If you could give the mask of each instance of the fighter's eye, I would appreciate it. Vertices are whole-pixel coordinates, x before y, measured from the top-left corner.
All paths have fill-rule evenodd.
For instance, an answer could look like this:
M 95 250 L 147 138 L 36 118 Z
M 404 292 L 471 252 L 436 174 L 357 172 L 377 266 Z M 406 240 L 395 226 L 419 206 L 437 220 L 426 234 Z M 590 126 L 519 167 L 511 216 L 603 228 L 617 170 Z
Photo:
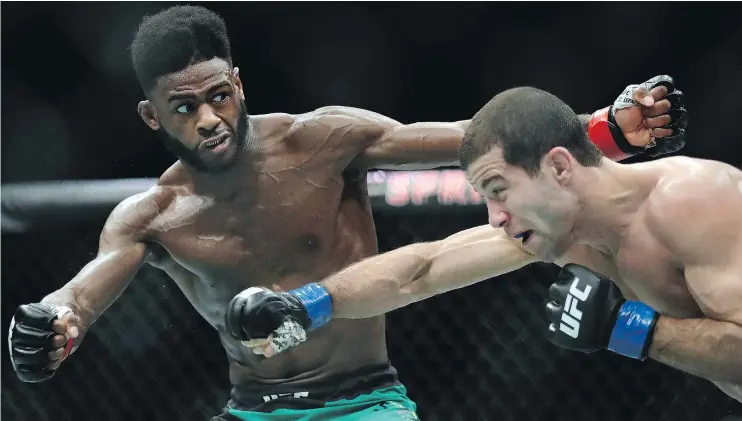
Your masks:
M 192 104 L 187 103 L 183 104 L 182 104 L 175 109 L 175 112 L 179 114 L 189 114 L 193 111 L 193 107 Z
M 213 102 L 221 103 L 226 102 L 226 101 L 229 97 L 229 95 L 225 93 L 217 93 L 212 99 Z
M 504 195 L 505 189 L 495 189 L 491 191 L 491 195 L 494 199 L 498 200 L 502 200 L 504 199 Z

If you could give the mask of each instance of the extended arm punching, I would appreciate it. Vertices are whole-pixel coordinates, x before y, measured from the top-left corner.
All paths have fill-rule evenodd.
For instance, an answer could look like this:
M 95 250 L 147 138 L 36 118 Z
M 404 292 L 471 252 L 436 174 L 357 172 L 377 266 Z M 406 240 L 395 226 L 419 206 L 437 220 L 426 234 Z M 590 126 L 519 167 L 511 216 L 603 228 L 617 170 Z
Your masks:
M 500 231 L 487 227 L 479 227 L 453 236 L 440 242 L 416 244 L 364 261 L 341 272 L 321 284 L 312 284 L 288 293 L 278 293 L 258 288 L 250 288 L 237 295 L 230 304 L 226 324 L 234 338 L 245 341 L 262 340 L 272 335 L 274 351 L 278 352 L 305 339 L 302 330 L 316 328 L 326 323 L 334 312 L 334 317 L 360 318 L 378 315 L 448 290 L 462 287 L 518 268 L 532 261 L 532 257 Z M 403 163 L 427 166 L 451 164 L 458 160 L 459 148 L 468 122 L 448 123 L 422 123 L 406 126 L 383 116 L 368 111 L 338 107 L 328 107 L 301 121 L 311 121 L 334 136 L 324 136 L 342 160 L 351 155 L 354 162 L 363 167 L 385 167 L 400 168 Z M 681 145 L 684 137 L 664 126 L 683 124 L 685 120 L 676 121 L 669 115 L 677 104 L 662 98 L 675 91 L 670 77 L 657 77 L 643 84 L 628 87 L 607 114 L 597 114 L 589 119 L 601 141 L 596 144 L 619 152 L 622 158 L 650 149 L 632 146 L 635 142 L 646 147 L 652 139 L 652 132 L 658 137 L 668 137 L 667 143 L 657 139 L 656 145 Z M 637 102 L 645 100 L 648 107 L 636 107 Z M 295 329 L 289 319 L 298 322 L 299 329 Z M 269 306 L 271 311 L 258 311 Z
M 351 266 L 321 282 L 332 298 L 334 318 L 365 318 L 380 315 L 441 293 L 460 288 L 515 270 L 535 261 L 534 256 L 523 249 L 518 242 L 508 237 L 502 229 L 496 229 L 489 226 L 481 226 L 460 232 L 440 241 L 412 244 L 381 255 L 372 257 Z
M 232 302 L 228 312 L 227 325 L 234 337 L 247 342 L 250 346 L 265 347 L 268 343 L 263 338 L 269 338 L 272 349 L 255 348 L 269 356 L 305 340 L 303 331 L 298 333 L 294 322 L 299 324 L 299 330 L 311 330 L 322 326 L 332 318 L 365 318 L 377 316 L 438 294 L 470 285 L 520 268 L 534 261 L 534 256 L 523 249 L 518 242 L 508 237 L 502 229 L 481 226 L 460 232 L 440 241 L 412 244 L 381 255 L 368 258 L 349 267 L 319 283 L 313 283 L 289 292 L 275 292 L 261 288 L 251 288 L 238 295 Z
M 610 107 L 606 107 L 590 115 L 579 116 L 590 139 L 607 158 L 617 161 L 623 160 L 635 155 L 646 153 L 656 156 L 674 152 L 683 147 L 687 121 L 682 92 L 675 89 L 673 78 L 664 75 L 655 77 L 643 83 L 626 87 Z M 328 107 L 317 111 L 336 118 L 336 124 L 341 127 L 346 138 L 342 143 L 357 157 L 355 164 L 365 168 L 410 170 L 459 165 L 459 151 L 464 134 L 469 124 L 470 120 L 447 123 L 433 122 L 404 125 L 379 114 L 364 110 L 342 107 Z

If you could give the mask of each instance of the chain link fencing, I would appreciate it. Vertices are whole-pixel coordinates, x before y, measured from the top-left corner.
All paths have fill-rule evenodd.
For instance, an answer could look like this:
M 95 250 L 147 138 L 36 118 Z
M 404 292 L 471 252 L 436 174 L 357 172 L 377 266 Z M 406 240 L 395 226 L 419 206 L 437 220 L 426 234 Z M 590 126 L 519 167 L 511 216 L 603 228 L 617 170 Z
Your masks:
M 546 322 L 542 311 L 556 268 L 538 263 L 507 275 L 400 309 L 388 315 L 388 340 L 390 356 L 418 407 L 422 421 L 530 420 L 674 420 L 716 420 L 731 412 L 742 413 L 742 405 L 728 398 L 707 381 L 676 371 L 653 361 L 639 362 L 605 352 L 585 355 L 560 349 L 545 341 Z M 2 418 L 11 421 L 44 420 L 205 420 L 218 413 L 227 400 L 229 387 L 226 358 L 215 331 L 193 310 L 175 284 L 156 268 L 144 267 L 118 301 L 93 326 L 80 350 L 63 365 L 52 380 L 39 384 L 24 384 L 16 379 L 7 355 L 3 360 Z M 3 330 L 7 344 L 7 328 L 15 308 L 22 303 L 35 302 L 73 277 L 95 255 L 101 221 L 90 221 L 84 225 L 60 226 L 56 229 L 2 236 Z M 377 212 L 376 218 L 381 252 L 414 242 L 438 239 L 485 220 L 481 210 L 460 209 L 424 217 L 414 214 Z

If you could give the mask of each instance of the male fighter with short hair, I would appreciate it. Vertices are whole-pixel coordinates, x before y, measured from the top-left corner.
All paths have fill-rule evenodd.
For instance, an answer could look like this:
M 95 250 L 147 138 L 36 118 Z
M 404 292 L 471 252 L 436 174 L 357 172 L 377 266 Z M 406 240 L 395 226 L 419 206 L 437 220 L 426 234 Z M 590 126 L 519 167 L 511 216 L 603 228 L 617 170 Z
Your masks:
M 435 295 L 514 270 L 537 260 L 565 265 L 548 293 L 552 301 L 547 305 L 550 340 L 561 347 L 588 352 L 606 348 L 634 359 L 650 358 L 710 380 L 730 396 L 742 402 L 742 171 L 720 162 L 682 157 L 667 158 L 648 163 L 624 165 L 606 159 L 589 143 L 574 112 L 555 96 L 533 88 L 515 88 L 497 95 L 474 116 L 462 144 L 461 161 L 469 179 L 486 200 L 491 225 L 463 231 L 440 241 L 415 244 L 364 260 L 318 284 L 310 284 L 314 301 L 307 301 L 303 290 L 279 294 L 252 288 L 243 294 L 233 328 L 242 330 L 256 350 L 269 356 L 294 343 L 279 330 L 287 316 L 306 327 L 315 328 L 315 320 L 329 320 L 329 308 L 334 318 L 358 318 L 374 316 Z M 270 325 L 268 315 L 259 311 L 272 301 L 271 311 L 282 318 Z M 267 344 L 257 333 L 278 329 Z
M 151 190 L 124 200 L 111 214 L 101 234 L 99 254 L 68 283 L 39 302 L 18 307 L 9 335 L 12 363 L 20 379 L 31 382 L 48 379 L 97 318 L 119 297 L 142 265 L 148 262 L 168 272 L 199 313 L 216 329 L 229 357 L 232 398 L 220 419 L 271 419 L 282 416 L 324 419 L 416 419 L 414 404 L 407 396 L 386 354 L 384 317 L 361 320 L 339 320 L 316 332 L 300 350 L 292 350 L 272 359 L 257 356 L 226 329 L 225 317 L 230 299 L 249 286 L 258 285 L 286 291 L 324 277 L 377 252 L 376 236 L 366 188 L 367 168 L 433 167 L 458 164 L 458 151 L 468 122 L 402 124 L 373 112 L 345 107 L 328 107 L 304 114 L 247 115 L 240 77 L 232 62 L 224 21 L 202 7 L 176 6 L 144 20 L 131 46 L 134 67 L 147 99 L 139 104 L 139 113 L 148 126 L 162 133 L 165 144 L 179 158 Z M 670 107 L 667 101 L 654 104 L 646 90 L 635 90 L 629 96 L 648 103 L 648 117 L 617 111 L 616 121 L 630 141 L 620 145 L 626 152 L 644 152 L 649 140 L 634 136 L 638 126 L 661 127 Z M 662 154 L 682 146 L 682 139 L 670 136 L 650 145 L 648 152 Z M 599 139 L 607 150 L 617 146 L 605 132 Z M 668 135 L 658 128 L 658 138 Z

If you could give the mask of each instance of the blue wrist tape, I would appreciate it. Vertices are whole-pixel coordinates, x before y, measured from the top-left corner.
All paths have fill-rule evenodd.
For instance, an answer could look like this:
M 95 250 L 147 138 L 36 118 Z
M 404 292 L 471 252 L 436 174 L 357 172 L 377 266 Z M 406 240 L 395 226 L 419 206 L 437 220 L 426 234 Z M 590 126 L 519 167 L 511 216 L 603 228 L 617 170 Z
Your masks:
M 332 316 L 332 297 L 324 287 L 317 283 L 311 283 L 302 287 L 289 291 L 289 294 L 294 295 L 302 304 L 306 310 L 309 321 L 309 330 L 313 330 L 322 326 L 329 322 Z
M 656 321 L 657 317 L 657 313 L 650 307 L 640 302 L 634 301 L 626 301 L 619 309 L 616 321 L 612 331 L 607 349 L 625 356 L 641 360 L 645 359 Z

